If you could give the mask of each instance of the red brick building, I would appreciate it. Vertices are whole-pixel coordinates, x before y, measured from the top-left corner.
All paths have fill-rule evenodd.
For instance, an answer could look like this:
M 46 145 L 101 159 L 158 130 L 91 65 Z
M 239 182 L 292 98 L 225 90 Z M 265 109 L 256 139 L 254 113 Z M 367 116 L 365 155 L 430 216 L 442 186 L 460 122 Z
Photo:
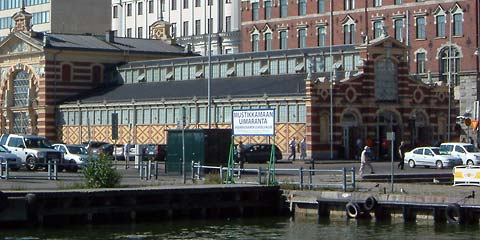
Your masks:
M 298 48 L 308 48 L 333 45 L 352 44 L 357 45 L 376 39 L 386 30 L 388 35 L 405 44 L 407 51 L 405 62 L 409 74 L 430 84 L 447 85 L 450 78 L 452 85 L 451 92 L 455 99 L 459 101 L 459 111 L 454 113 L 457 116 L 474 117 L 473 101 L 478 100 L 479 64 L 479 42 L 480 0 L 455 1 L 451 0 L 434 1 L 430 0 L 383 0 L 366 1 L 346 0 L 342 1 L 324 0 L 297 0 L 293 1 L 283 0 L 242 0 L 242 52 Z M 465 129 L 464 135 L 472 132 Z

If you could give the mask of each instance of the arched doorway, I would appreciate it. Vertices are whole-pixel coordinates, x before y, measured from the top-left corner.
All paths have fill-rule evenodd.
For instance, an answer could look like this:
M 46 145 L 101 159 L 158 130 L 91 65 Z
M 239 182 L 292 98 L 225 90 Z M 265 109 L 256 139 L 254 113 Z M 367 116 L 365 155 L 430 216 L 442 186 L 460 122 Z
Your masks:
M 379 160 L 389 160 L 391 157 L 391 149 L 389 141 L 387 141 L 387 132 L 394 132 L 395 136 L 395 140 L 394 144 L 395 150 L 398 142 L 402 139 L 402 131 L 400 127 L 401 126 L 400 121 L 398 116 L 395 112 L 389 111 L 382 111 L 378 113 L 376 127 L 377 125 L 377 131 L 375 145 L 376 158 Z
M 348 159 L 359 158 L 359 152 L 356 143 L 359 138 L 360 142 L 364 137 L 363 133 L 363 129 L 360 125 L 359 119 L 353 112 L 348 112 L 342 115 L 342 130 L 343 128 L 342 134 L 343 152 L 341 157 Z

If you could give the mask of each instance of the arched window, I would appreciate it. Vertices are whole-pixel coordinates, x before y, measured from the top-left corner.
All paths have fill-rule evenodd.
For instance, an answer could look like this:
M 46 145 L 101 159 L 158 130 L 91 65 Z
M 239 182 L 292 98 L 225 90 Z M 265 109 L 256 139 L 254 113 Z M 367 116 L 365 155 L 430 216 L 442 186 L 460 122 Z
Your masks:
M 93 66 L 92 71 L 92 82 L 96 83 L 100 83 L 101 81 L 102 75 L 102 71 L 100 66 Z
M 450 84 L 455 85 L 455 86 L 459 84 L 459 78 L 458 74 L 460 70 L 460 61 L 461 55 L 457 48 L 452 46 L 448 47 L 446 47 L 440 51 L 440 79 L 445 82 L 449 83 L 448 81 L 450 78 Z
M 24 107 L 28 106 L 29 100 L 29 82 L 30 78 L 29 74 L 25 71 L 19 71 L 15 76 L 13 80 L 13 107 Z M 12 127 L 11 133 L 27 133 L 28 126 L 29 122 L 28 119 L 28 115 L 26 111 L 20 110 L 22 111 L 15 111 L 13 114 L 13 118 L 11 119 L 12 123 Z
M 62 81 L 67 82 L 71 81 L 71 75 L 72 77 L 71 70 L 72 72 L 71 65 L 67 64 L 63 64 L 61 70 L 62 68 L 61 73 L 61 77 Z
M 13 106 L 16 107 L 24 107 L 28 105 L 29 82 L 29 74 L 25 71 L 21 71 L 16 74 L 16 75 L 13 81 Z

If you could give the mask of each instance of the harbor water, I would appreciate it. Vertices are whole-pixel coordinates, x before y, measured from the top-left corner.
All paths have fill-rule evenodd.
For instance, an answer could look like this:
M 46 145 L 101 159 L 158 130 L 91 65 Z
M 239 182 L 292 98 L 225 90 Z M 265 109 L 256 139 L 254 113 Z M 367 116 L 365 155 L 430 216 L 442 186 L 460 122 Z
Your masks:
M 41 228 L 12 228 L 7 229 L 0 227 L 0 239 L 14 239 L 29 240 L 44 239 L 101 240 L 109 239 L 120 240 L 187 239 L 197 240 L 210 239 L 229 239 L 233 240 L 240 239 L 290 239 L 295 240 L 318 239 L 403 239 L 478 239 L 479 225 L 466 225 L 438 224 L 425 220 L 418 220 L 413 223 L 404 223 L 402 219 L 394 219 L 389 222 L 378 222 L 374 219 L 364 220 L 358 220 L 342 218 L 317 220 L 313 218 L 245 218 L 243 219 L 208 220 L 182 220 L 128 224 L 102 225 L 83 225 Z

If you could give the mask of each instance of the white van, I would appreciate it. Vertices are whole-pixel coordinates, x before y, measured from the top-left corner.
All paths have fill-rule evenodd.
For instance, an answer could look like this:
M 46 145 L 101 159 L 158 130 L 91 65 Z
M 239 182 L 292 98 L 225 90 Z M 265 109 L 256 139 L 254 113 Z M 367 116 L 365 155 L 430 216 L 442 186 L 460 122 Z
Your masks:
M 461 158 L 464 165 L 480 165 L 480 150 L 476 148 L 473 144 L 467 143 L 442 143 L 440 146 L 440 152 L 446 153 L 451 155 L 457 157 Z

